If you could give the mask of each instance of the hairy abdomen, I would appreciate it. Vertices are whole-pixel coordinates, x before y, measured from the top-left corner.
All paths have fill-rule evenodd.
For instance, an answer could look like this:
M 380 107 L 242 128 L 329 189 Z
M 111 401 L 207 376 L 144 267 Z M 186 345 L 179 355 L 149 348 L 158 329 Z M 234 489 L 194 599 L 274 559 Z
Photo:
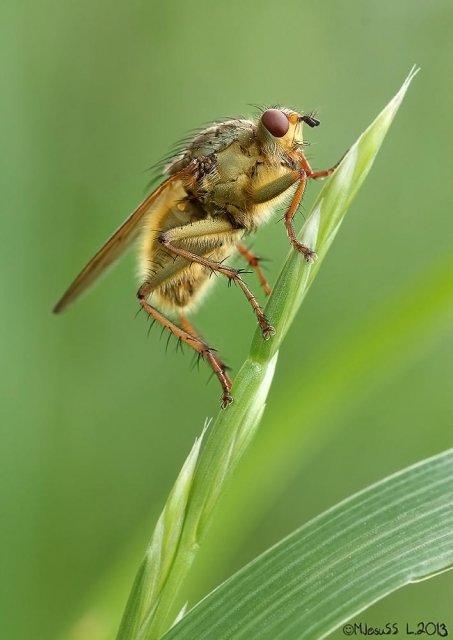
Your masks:
M 196 263 L 187 266 L 187 261 L 184 260 L 185 266 L 177 273 L 163 280 L 156 288 L 152 294 L 152 303 L 156 303 L 161 309 L 173 312 L 180 311 L 189 311 L 194 309 L 200 304 L 212 285 L 222 276 L 214 273 L 208 268 Z M 220 248 L 205 256 L 215 261 L 221 261 L 235 253 L 236 249 L 236 245 L 228 245 Z M 183 259 L 177 258 L 176 262 Z M 171 255 L 169 259 L 173 262 Z M 180 266 L 184 263 L 179 262 Z
M 152 286 L 149 302 L 156 305 L 164 311 L 174 312 L 193 309 L 199 304 L 211 285 L 221 276 L 212 273 L 211 269 L 194 262 L 190 262 L 185 258 L 171 254 L 159 241 L 159 237 L 168 230 L 181 229 L 206 219 L 208 216 L 199 203 L 190 201 L 186 198 L 168 201 L 162 207 L 156 208 L 148 218 L 142 236 L 142 250 L 140 256 L 140 278 Z M 231 229 L 231 233 L 221 236 L 202 236 L 174 241 L 175 246 L 208 258 L 217 262 L 222 261 L 235 253 L 237 244 L 243 234 L 242 230 Z

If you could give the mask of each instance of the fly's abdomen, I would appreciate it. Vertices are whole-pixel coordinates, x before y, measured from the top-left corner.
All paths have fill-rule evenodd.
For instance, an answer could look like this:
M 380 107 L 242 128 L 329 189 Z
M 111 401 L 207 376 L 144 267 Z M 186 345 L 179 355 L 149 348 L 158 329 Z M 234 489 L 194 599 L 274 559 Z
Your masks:
M 169 265 L 157 274 L 156 280 L 160 280 L 153 293 L 152 298 L 160 308 L 172 311 L 193 310 L 202 300 L 210 288 L 217 280 L 211 269 L 194 262 L 190 263 L 179 256 L 175 261 L 171 258 L 172 266 Z M 215 250 L 205 255 L 216 262 L 220 262 L 237 251 L 234 245 L 228 245 Z

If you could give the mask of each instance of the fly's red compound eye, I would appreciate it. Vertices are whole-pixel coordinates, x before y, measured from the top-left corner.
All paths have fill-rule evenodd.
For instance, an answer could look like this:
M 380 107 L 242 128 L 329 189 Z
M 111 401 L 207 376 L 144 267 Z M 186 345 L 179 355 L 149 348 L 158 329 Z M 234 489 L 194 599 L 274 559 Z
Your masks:
M 273 136 L 279 138 L 284 136 L 288 132 L 289 126 L 289 121 L 287 116 L 281 111 L 277 109 L 267 109 L 262 115 L 261 119 L 264 126 Z

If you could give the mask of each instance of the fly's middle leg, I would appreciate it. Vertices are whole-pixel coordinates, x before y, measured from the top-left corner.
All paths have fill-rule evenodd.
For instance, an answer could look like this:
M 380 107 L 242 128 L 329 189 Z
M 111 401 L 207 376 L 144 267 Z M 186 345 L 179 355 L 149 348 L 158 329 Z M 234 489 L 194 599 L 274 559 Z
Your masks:
M 230 281 L 234 281 L 242 290 L 254 310 L 264 339 L 268 339 L 275 335 L 275 330 L 268 321 L 254 295 L 241 277 L 242 271 L 213 260 L 206 255 L 216 247 L 221 246 L 223 240 L 229 240 L 233 231 L 231 225 L 226 220 L 202 220 L 186 226 L 173 228 L 162 233 L 158 239 L 161 245 L 171 254 L 182 257 L 189 263 L 197 263 L 216 273 L 220 273 L 228 277 Z

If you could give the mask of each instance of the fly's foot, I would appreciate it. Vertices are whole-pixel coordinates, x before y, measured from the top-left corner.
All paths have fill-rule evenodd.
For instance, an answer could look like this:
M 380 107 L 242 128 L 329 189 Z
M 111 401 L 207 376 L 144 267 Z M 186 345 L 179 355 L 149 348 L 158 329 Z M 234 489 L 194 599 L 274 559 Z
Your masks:
M 222 395 L 220 406 L 221 404 L 221 409 L 227 409 L 229 405 L 231 405 L 233 401 L 233 398 L 230 393 L 226 392 Z
M 304 254 L 304 258 L 305 260 L 308 264 L 312 264 L 316 262 L 318 258 L 318 256 L 316 252 L 312 250 L 308 249 Z
M 305 261 L 310 264 L 315 263 L 318 257 L 315 251 L 296 241 L 296 242 L 293 243 L 294 248 L 299 252 L 303 254 L 304 258 Z
M 263 317 L 260 321 L 260 326 L 262 334 L 264 340 L 268 340 L 276 334 L 275 328 L 269 323 L 267 319 L 263 316 Z
M 207 360 L 218 379 L 221 385 L 223 392 L 221 400 L 221 408 L 226 409 L 233 401 L 230 391 L 232 383 L 226 372 L 228 368 L 215 354 L 213 349 L 206 345 L 202 351 L 202 354 L 205 360 Z

